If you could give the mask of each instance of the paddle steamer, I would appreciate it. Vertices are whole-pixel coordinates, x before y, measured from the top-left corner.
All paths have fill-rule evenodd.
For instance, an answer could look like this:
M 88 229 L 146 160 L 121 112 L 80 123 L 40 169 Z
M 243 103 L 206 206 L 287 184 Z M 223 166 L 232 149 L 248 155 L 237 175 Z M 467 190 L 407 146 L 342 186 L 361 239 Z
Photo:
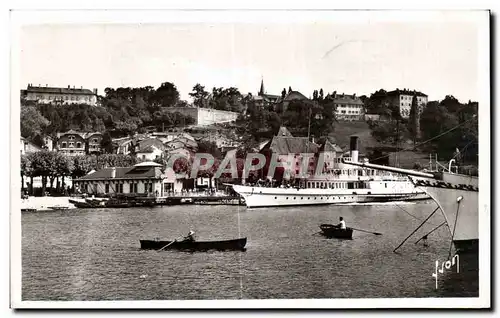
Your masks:
M 342 161 L 358 163 L 358 136 L 352 136 L 350 144 L 350 156 L 337 158 L 333 169 L 319 175 L 297 180 L 296 186 L 290 187 L 233 185 L 233 189 L 245 199 L 246 206 L 250 208 L 282 206 L 340 204 L 355 203 L 418 200 L 429 199 L 429 197 L 423 190 L 419 189 L 403 174 L 375 169 L 354 167 Z M 363 163 L 368 163 L 366 158 Z

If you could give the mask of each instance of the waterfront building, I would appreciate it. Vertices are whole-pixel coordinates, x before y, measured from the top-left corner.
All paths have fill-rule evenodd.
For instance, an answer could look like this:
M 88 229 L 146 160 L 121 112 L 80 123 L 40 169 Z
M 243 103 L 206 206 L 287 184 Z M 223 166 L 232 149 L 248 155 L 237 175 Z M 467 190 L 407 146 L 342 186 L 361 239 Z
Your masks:
M 67 88 L 57 87 L 50 87 L 47 85 L 44 87 L 40 85 L 34 86 L 29 83 L 26 90 L 21 90 L 21 96 L 27 100 L 34 101 L 45 104 L 86 104 L 94 106 L 97 104 L 97 89 L 89 90 L 82 87 L 78 88 L 68 86 Z
M 110 195 L 125 194 L 139 196 L 165 196 L 172 192 L 181 192 L 183 184 L 183 179 L 177 178 L 174 171 L 170 168 L 164 169 L 162 165 L 152 162 L 143 162 L 130 167 L 111 167 L 102 169 L 88 174 L 78 179 L 73 180 L 75 187 L 81 192 L 90 195 Z
M 428 101 L 428 96 L 421 92 L 414 90 L 405 89 L 401 90 L 397 89 L 387 93 L 387 100 L 389 104 L 398 108 L 399 108 L 401 117 L 404 118 L 409 118 L 412 102 L 414 95 L 417 99 L 417 104 L 419 108 L 419 115 L 422 113 Z

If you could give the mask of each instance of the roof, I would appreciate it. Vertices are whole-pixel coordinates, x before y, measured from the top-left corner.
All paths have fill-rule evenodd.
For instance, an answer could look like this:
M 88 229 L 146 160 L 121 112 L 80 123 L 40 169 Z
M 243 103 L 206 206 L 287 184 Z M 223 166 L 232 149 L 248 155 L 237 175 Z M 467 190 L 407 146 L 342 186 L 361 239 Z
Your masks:
M 343 151 L 337 144 L 333 143 L 332 143 L 327 139 L 323 145 L 321 147 L 321 151 L 328 152 L 343 152 Z
M 23 142 L 27 143 L 31 146 L 37 149 L 41 150 L 43 149 L 32 142 L 25 138 L 21 136 L 20 139 L 21 142 Z
M 160 150 L 164 150 L 165 148 L 161 140 L 160 140 L 156 138 L 150 138 L 148 139 L 142 140 L 138 142 L 138 148 L 137 152 L 146 152 L 144 151 L 152 146 Z
M 45 87 L 28 85 L 26 92 L 40 93 L 61 94 L 68 94 L 89 95 L 95 95 L 95 93 L 88 89 L 78 88 L 69 88 L 49 87 L 47 86 Z
M 276 135 L 276 136 L 280 136 L 293 137 L 293 136 L 287 128 L 283 126 L 282 125 L 279 129 L 279 130 Z
M 309 141 L 307 137 L 290 137 L 274 136 L 269 146 L 269 148 L 274 152 L 280 154 L 308 153 L 314 153 L 318 151 L 319 145 Z
M 357 97 L 354 95 L 347 95 L 341 94 L 343 95 L 337 95 L 333 98 L 334 102 L 334 103 L 345 104 L 351 104 L 364 105 L 362 101 L 359 97 Z
M 137 151 L 137 153 L 155 153 L 153 152 L 160 150 L 154 146 L 148 146 L 148 147 L 141 150 Z
M 198 143 L 196 141 L 189 139 L 185 137 L 176 137 L 176 138 L 164 144 L 168 147 L 172 147 L 172 145 L 176 143 L 180 143 L 184 145 L 192 148 L 196 148 L 198 147 Z
M 291 91 L 287 93 L 283 100 L 285 101 L 298 100 L 308 100 L 308 98 L 301 93 L 297 91 Z
M 150 161 L 145 161 L 147 162 L 142 162 L 135 165 L 133 166 L 136 167 L 162 167 L 162 165 L 158 163 Z
M 74 134 L 79 136 L 85 139 L 92 136 L 96 134 L 102 135 L 102 133 L 98 132 L 79 132 L 72 129 L 71 129 L 66 132 L 58 132 L 57 134 L 57 138 L 61 138 L 62 136 L 70 134 Z
M 399 89 L 398 89 L 391 91 L 387 92 L 387 95 L 390 96 L 407 95 L 411 95 L 422 96 L 426 97 L 429 96 L 421 92 L 414 90 L 405 89 L 401 90 Z
M 161 175 L 161 171 L 155 166 L 136 166 L 130 167 L 122 167 L 104 168 L 93 173 L 88 174 L 78 179 L 82 181 L 88 180 L 89 181 L 95 180 L 118 179 L 136 179 L 155 178 L 159 178 Z M 115 177 L 111 179 L 112 172 L 115 168 Z

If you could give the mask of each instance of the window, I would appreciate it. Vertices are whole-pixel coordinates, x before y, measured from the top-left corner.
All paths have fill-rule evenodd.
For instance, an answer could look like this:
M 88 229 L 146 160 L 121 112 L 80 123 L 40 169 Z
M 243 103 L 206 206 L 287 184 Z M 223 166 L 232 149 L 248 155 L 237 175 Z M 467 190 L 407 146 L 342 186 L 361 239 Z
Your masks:
M 77 148 L 81 148 L 81 143 L 79 142 L 76 143 L 77 147 L 76 145 Z
M 123 184 L 121 183 L 117 185 L 117 189 L 118 193 L 123 193 Z
M 105 193 L 109 193 L 109 184 L 105 184 Z
M 91 142 L 97 143 L 98 142 L 97 138 L 95 138 L 91 140 L 93 141 Z
M 69 142 L 69 147 L 74 147 L 74 142 Z
M 130 186 L 130 193 L 137 193 L 137 183 L 131 183 Z
M 69 136 L 68 139 L 70 140 L 74 140 L 75 138 L 75 136 Z
M 67 147 L 67 143 L 66 142 L 62 142 L 61 146 L 62 148 L 66 148 Z

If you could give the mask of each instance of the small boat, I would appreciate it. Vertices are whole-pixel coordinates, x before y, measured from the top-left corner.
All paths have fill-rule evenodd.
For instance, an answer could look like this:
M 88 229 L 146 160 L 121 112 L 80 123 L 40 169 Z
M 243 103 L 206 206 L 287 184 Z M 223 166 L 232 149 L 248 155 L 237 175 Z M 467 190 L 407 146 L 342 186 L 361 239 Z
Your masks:
M 74 204 L 76 208 L 96 208 L 100 205 L 87 202 L 83 202 L 79 201 L 80 202 L 72 202 L 72 204 Z
M 35 208 L 21 208 L 21 212 L 35 212 L 38 210 Z
M 350 239 L 352 239 L 353 229 L 348 227 L 344 230 L 341 229 L 334 225 L 330 224 L 321 224 L 320 227 L 321 230 L 323 235 L 329 238 Z
M 187 240 L 181 241 L 171 241 L 149 240 L 140 240 L 141 249 L 152 249 L 159 250 L 161 249 L 195 251 L 220 250 L 218 251 L 227 250 L 235 250 L 246 251 L 245 247 L 247 240 L 246 236 L 245 238 L 233 239 L 234 240 L 212 241 L 191 241 Z
M 52 206 L 47 208 L 50 208 L 48 209 L 57 210 L 65 210 L 70 208 L 67 206 Z

